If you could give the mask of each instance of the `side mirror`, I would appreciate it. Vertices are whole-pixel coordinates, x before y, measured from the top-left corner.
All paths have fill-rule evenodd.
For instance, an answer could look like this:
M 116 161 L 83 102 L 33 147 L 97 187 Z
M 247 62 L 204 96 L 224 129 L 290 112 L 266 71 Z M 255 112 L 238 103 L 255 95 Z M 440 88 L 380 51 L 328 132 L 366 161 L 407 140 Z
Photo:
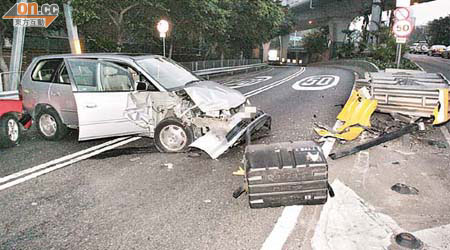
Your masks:
M 138 82 L 137 82 L 136 86 L 136 90 L 139 91 L 147 91 L 148 87 L 148 84 L 146 82 L 140 81 Z

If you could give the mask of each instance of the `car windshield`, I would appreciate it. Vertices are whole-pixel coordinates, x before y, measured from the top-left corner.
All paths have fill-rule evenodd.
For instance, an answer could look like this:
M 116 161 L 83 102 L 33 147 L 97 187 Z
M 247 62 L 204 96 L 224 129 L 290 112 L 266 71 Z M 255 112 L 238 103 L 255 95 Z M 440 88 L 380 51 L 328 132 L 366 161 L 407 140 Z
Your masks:
M 137 61 L 137 64 L 143 68 L 148 74 L 166 89 L 175 89 L 183 87 L 190 82 L 199 81 L 200 79 L 196 76 L 175 62 L 173 60 L 161 57 L 157 57 L 153 58 L 148 58 Z

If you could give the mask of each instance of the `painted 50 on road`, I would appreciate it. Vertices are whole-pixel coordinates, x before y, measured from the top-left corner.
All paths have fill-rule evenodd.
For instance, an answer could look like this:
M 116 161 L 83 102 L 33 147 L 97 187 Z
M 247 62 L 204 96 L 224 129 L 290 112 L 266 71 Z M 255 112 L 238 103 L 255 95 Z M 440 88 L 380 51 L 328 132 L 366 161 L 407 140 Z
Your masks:
M 298 81 L 292 85 L 292 88 L 296 90 L 312 90 L 310 91 L 324 90 L 332 87 L 337 86 L 340 80 L 340 76 L 330 75 L 316 75 L 318 76 L 314 76 L 308 77 Z

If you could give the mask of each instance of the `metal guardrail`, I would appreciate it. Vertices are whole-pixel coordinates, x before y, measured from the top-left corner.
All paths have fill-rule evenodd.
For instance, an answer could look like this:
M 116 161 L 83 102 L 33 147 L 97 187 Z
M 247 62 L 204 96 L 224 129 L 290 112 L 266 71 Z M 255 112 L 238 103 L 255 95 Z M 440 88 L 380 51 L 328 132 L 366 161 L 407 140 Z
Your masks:
M 242 66 L 230 67 L 214 68 L 196 71 L 194 71 L 194 73 L 200 76 L 207 76 L 209 79 L 209 76 L 216 75 L 226 74 L 230 73 L 234 73 L 242 71 L 247 71 L 253 69 L 258 69 L 264 67 L 268 66 L 267 65 L 266 63 L 257 63 L 259 64 L 244 65 Z
M 365 60 L 355 59 L 341 59 L 339 60 L 332 60 L 325 62 L 321 62 L 313 64 L 311 65 L 316 66 L 329 66 L 348 69 L 352 70 L 356 72 L 357 72 L 360 77 L 365 77 L 366 72 L 378 72 L 381 70 L 373 63 L 369 62 Z
M 430 73 L 426 73 L 419 71 L 395 70 L 387 70 L 387 72 L 373 73 L 367 73 L 368 78 L 356 80 L 355 88 L 367 87 L 370 91 L 371 95 L 378 101 L 378 105 L 377 110 L 384 113 L 398 113 L 410 116 L 419 117 L 434 117 L 436 108 L 438 108 L 440 115 L 436 118 L 439 124 L 450 119 L 450 110 L 448 110 L 450 103 L 449 95 L 450 91 L 450 85 L 448 81 L 442 74 Z
M 222 60 L 216 60 L 202 61 L 184 62 L 180 62 L 183 66 L 191 70 L 192 71 L 197 71 L 215 68 L 237 67 L 238 66 L 248 65 L 261 63 L 263 62 L 259 59 L 226 59 Z

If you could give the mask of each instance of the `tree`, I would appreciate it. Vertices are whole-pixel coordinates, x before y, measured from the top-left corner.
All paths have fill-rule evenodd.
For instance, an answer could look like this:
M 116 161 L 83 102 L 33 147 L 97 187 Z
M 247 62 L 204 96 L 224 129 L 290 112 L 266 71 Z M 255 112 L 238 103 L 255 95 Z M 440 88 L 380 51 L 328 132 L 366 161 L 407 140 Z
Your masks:
M 258 46 L 263 43 L 278 35 L 280 31 L 280 27 L 283 23 L 285 15 L 284 10 L 279 1 L 267 0 L 240 0 L 238 1 L 232 1 L 230 9 L 231 13 L 229 36 L 229 43 L 232 48 L 238 51 L 247 51 Z
M 325 26 L 311 32 L 306 35 L 305 36 L 303 40 L 303 45 L 306 50 L 309 54 L 319 54 L 324 52 L 328 47 L 328 35 L 329 31 L 327 26 Z
M 155 0 L 119 0 L 72 0 L 72 5 L 74 9 L 74 18 L 76 22 L 80 27 L 82 32 L 87 38 L 95 43 L 100 48 L 107 50 L 116 50 L 120 52 L 126 42 L 132 39 L 129 28 L 133 26 L 139 26 L 139 23 L 145 22 L 145 16 L 154 16 L 154 9 L 160 9 L 159 1 Z
M 229 14 L 228 5 L 228 1 L 210 0 L 180 1 L 167 0 L 162 2 L 162 5 L 164 9 L 164 15 L 169 19 L 172 24 L 172 29 L 168 38 L 170 45 L 169 56 L 171 56 L 175 48 L 176 44 L 181 42 L 181 46 L 191 45 L 197 47 L 201 40 L 206 43 L 209 47 L 217 47 L 221 44 L 226 41 Z
M 428 25 L 428 33 L 430 41 L 429 40 L 430 45 L 438 44 L 441 45 L 449 45 L 450 43 L 450 15 L 446 16 L 448 17 L 444 17 L 431 21 Z

